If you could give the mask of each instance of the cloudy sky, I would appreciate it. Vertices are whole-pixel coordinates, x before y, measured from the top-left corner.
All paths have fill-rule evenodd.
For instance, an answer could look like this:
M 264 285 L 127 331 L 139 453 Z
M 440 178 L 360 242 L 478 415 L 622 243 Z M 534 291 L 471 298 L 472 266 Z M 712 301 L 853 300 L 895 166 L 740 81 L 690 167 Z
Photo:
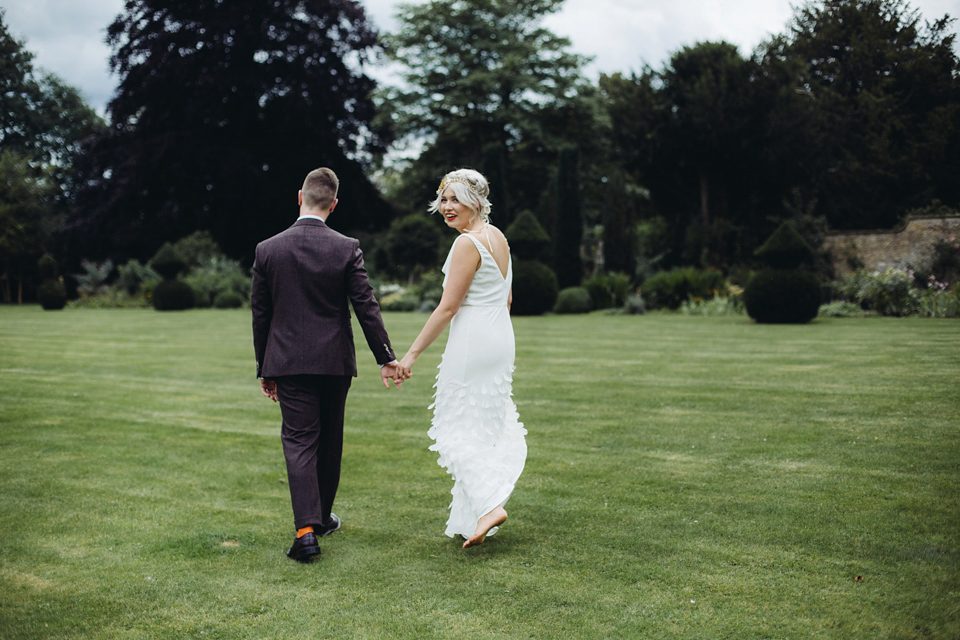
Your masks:
M 644 63 L 659 69 L 674 50 L 701 41 L 722 39 L 737 45 L 745 55 L 772 34 L 783 32 L 793 12 L 790 5 L 802 4 L 804 0 L 566 0 L 561 12 L 546 17 L 544 24 L 555 33 L 571 38 L 573 51 L 595 58 L 586 71 L 592 76 L 599 72 L 639 70 Z M 60 76 L 67 84 L 79 88 L 90 104 L 102 112 L 115 87 L 116 79 L 109 74 L 107 60 L 110 52 L 104 43 L 105 28 L 123 8 L 124 0 L 0 0 L 9 30 L 26 43 L 26 48 L 35 54 L 35 65 Z M 923 18 L 931 22 L 947 14 L 960 18 L 960 0 L 910 0 L 910 6 L 919 10 Z M 396 27 L 396 0 L 361 0 L 373 22 L 384 32 Z

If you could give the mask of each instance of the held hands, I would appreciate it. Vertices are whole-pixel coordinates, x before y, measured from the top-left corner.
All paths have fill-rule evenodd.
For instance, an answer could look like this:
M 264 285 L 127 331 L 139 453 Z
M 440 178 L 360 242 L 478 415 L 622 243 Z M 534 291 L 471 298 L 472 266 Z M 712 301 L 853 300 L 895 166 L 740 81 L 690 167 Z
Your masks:
M 380 371 L 382 381 L 386 388 L 390 389 L 390 381 L 392 380 L 398 390 L 401 388 L 402 383 L 406 378 L 400 374 L 398 363 L 391 363 L 382 366 Z
M 398 375 L 400 375 L 403 381 L 412 377 L 412 367 L 415 361 L 416 360 L 408 354 L 398 363 Z

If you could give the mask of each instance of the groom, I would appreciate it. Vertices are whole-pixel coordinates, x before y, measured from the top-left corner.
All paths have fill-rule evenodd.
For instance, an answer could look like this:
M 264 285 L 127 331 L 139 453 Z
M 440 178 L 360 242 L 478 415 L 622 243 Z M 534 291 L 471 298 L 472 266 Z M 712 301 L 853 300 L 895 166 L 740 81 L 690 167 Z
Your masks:
M 309 172 L 298 195 L 299 218 L 291 227 L 256 246 L 252 283 L 253 340 L 262 393 L 280 404 L 282 416 L 281 435 L 297 536 L 287 556 L 306 563 L 321 552 L 317 539 L 340 529 L 340 520 L 331 510 L 339 483 L 345 401 L 352 379 L 357 373 L 349 305 L 350 301 L 371 351 L 381 367 L 381 379 L 388 389 L 392 378 L 400 386 L 395 356 L 382 322 L 380 310 L 369 283 L 358 241 L 333 231 L 325 223 L 337 204 L 338 178 L 329 167 Z

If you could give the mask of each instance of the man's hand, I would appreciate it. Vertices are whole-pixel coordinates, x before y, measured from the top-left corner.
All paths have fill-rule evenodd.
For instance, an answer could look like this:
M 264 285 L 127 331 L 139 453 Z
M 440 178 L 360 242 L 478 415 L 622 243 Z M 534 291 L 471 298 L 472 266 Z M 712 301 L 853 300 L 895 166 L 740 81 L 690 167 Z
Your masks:
M 262 394 L 275 402 L 278 402 L 277 387 L 275 380 L 261 379 L 260 383 Z
M 401 388 L 403 378 L 401 378 L 397 362 L 381 366 L 381 379 L 387 389 L 390 389 L 390 381 L 392 380 L 396 386 L 397 390 Z

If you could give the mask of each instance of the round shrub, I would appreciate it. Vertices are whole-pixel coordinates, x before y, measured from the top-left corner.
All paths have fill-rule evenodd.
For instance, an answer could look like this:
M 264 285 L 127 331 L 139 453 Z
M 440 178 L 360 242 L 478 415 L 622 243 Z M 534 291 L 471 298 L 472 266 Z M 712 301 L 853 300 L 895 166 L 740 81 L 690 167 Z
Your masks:
M 190 309 L 194 307 L 195 303 L 195 294 L 192 288 L 187 284 L 178 280 L 166 279 L 156 285 L 153 291 L 152 298 L 154 308 L 159 311 L 174 311 Z
M 587 289 L 591 297 L 594 308 L 601 309 L 616 307 L 621 307 L 631 292 L 630 278 L 625 274 L 619 273 L 597 274 L 583 283 L 583 287 Z
M 531 260 L 519 260 L 514 263 L 513 301 L 511 312 L 515 315 L 540 315 L 552 309 L 557 300 L 558 286 L 556 275 L 551 269 L 539 261 Z
M 220 309 L 228 309 L 239 308 L 243 306 L 243 300 L 241 296 L 235 292 L 231 291 L 226 291 L 218 294 L 214 301 L 214 307 Z
M 416 293 L 408 291 L 398 291 L 385 296 L 379 301 L 379 305 L 382 311 L 399 312 L 406 312 L 418 310 L 419 305 L 419 299 Z
M 744 303 L 749 316 L 759 323 L 807 323 L 817 316 L 820 304 L 820 284 L 815 275 L 809 272 L 793 269 L 784 270 L 772 269 L 765 269 L 758 272 L 748 283 L 743 294 Z
M 582 287 L 568 287 L 559 292 L 556 303 L 553 309 L 555 313 L 562 314 L 579 314 L 586 313 L 592 310 L 593 304 L 589 291 Z
M 61 281 L 53 279 L 47 279 L 42 282 L 37 291 L 37 298 L 44 310 L 62 310 L 66 304 L 67 298 L 65 287 Z

